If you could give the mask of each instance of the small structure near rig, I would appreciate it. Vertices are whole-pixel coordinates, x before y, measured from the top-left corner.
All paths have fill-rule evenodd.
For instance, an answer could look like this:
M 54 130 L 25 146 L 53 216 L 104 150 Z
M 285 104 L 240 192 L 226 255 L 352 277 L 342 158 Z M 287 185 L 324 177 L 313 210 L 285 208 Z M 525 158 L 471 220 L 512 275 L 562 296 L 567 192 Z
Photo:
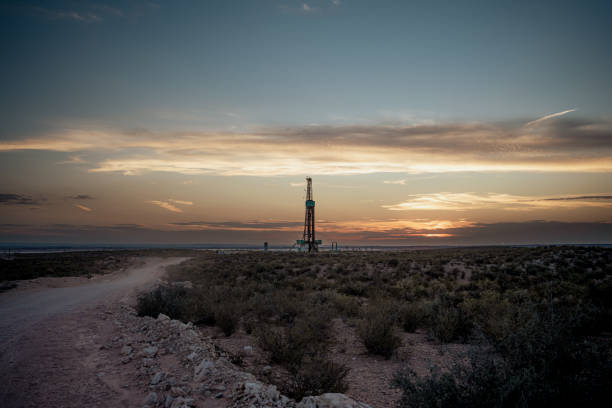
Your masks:
M 308 176 L 306 179 L 307 183 L 306 198 L 305 204 L 306 208 L 304 230 L 303 235 L 303 239 L 296 241 L 300 246 L 300 250 L 306 250 L 309 252 L 318 252 L 318 247 L 321 243 L 321 240 L 316 240 L 315 235 L 315 201 L 313 200 L 312 185 L 312 179 Z

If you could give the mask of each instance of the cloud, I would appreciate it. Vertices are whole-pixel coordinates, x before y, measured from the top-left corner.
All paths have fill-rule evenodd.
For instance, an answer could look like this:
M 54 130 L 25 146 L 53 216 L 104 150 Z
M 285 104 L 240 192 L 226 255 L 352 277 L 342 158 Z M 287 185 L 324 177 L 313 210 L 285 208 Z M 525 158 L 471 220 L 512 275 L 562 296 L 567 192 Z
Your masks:
M 554 118 L 562 116 L 572 112 L 576 112 L 576 109 L 570 109 L 564 111 L 551 114 L 542 117 L 535 120 L 529 122 L 525 125 L 526 127 L 533 126 L 539 124 L 544 121 Z
M 245 222 L 237 221 L 224 221 L 220 222 L 216 221 L 192 221 L 188 222 L 180 222 L 170 223 L 170 225 L 188 229 L 207 230 L 244 230 L 248 231 L 253 230 L 270 230 L 281 231 L 290 230 L 292 231 L 302 227 L 304 223 L 291 221 L 249 221 Z
M 57 163 L 60 164 L 81 164 L 85 163 L 85 159 L 84 161 L 80 156 L 71 156 L 66 160 L 64 160 Z
M 612 207 L 612 195 L 587 195 L 558 197 L 542 196 L 523 196 L 495 193 L 456 193 L 442 192 L 431 194 L 418 194 L 410 196 L 406 201 L 391 205 L 383 205 L 382 207 L 392 211 L 437 210 L 450 210 L 459 211 L 483 209 L 524 210 L 559 208 L 598 207 Z
M 398 180 L 386 180 L 382 182 L 385 184 L 392 184 L 401 185 L 405 185 L 406 179 L 402 179 Z
M 121 9 L 103 4 L 99 4 L 75 3 L 76 9 L 71 9 L 65 10 L 40 7 L 33 7 L 32 10 L 36 13 L 52 20 L 67 20 L 84 23 L 98 23 L 103 21 L 107 17 L 121 18 L 125 16 L 125 12 Z
M 92 210 L 92 209 L 83 205 L 79 204 L 73 204 L 73 206 L 77 208 L 86 212 L 91 212 Z
M 172 199 L 168 199 L 168 201 L 177 204 L 182 205 L 186 205 L 190 206 L 193 205 L 193 202 L 189 201 L 176 200 Z
M 279 5 L 280 9 L 286 12 L 300 14 L 314 14 L 322 9 L 319 7 L 312 6 L 311 3 L 302 2 L 303 3 L 292 4 L 294 5 L 283 4 Z M 324 7 L 325 9 L 330 7 Z
M 153 204 L 172 212 L 181 213 L 184 211 L 175 205 L 193 206 L 193 202 L 189 201 L 177 200 L 173 199 L 169 199 L 166 201 L 152 200 L 147 202 Z
M 0 151 L 25 150 L 46 150 L 73 153 L 94 152 L 100 160 L 89 168 L 90 172 L 119 172 L 129 176 L 152 172 L 170 172 L 188 175 L 212 174 L 229 176 L 238 175 L 276 176 L 281 175 L 343 175 L 385 172 L 410 174 L 475 171 L 480 172 L 512 171 L 585 172 L 612 172 L 612 121 L 559 119 L 544 126 L 529 127 L 479 123 L 437 124 L 422 124 L 410 126 L 373 125 L 369 126 L 310 126 L 260 129 L 249 133 L 217 132 L 155 132 L 144 130 L 119 131 L 88 129 L 71 129 L 45 137 L 0 141 Z
M 155 200 L 150 200 L 152 201 L 147 201 L 147 202 L 158 206 L 167 210 L 171 212 L 182 213 L 183 211 L 179 208 L 167 202 Z
M 18 194 L 10 193 L 0 193 L 0 204 L 7 205 L 39 205 L 41 201 L 47 201 L 43 198 L 38 200 L 33 199 L 32 197 Z
M 448 224 L 447 228 L 427 229 L 419 229 L 418 224 L 402 226 L 398 223 L 389 225 L 385 228 L 343 229 L 339 227 L 321 232 L 320 236 L 326 245 L 331 241 L 337 241 L 341 245 L 466 245 L 527 244 L 612 244 L 612 222 L 576 222 L 542 221 L 535 220 L 523 222 L 480 223 Z M 135 224 L 101 225 L 78 225 L 60 224 L 42 225 L 0 224 L 0 242 L 62 242 L 132 244 L 154 243 L 197 244 L 207 243 L 228 244 L 244 243 L 260 245 L 265 241 L 289 246 L 295 242 L 297 230 L 253 229 L 162 229 Z
M 105 14 L 108 14 L 113 15 L 117 17 L 124 17 L 125 15 L 124 11 L 118 8 L 109 6 L 107 5 L 101 4 L 99 5 L 92 5 L 91 8 Z
M 50 19 L 54 19 L 69 20 L 86 23 L 91 23 L 98 22 L 102 21 L 102 17 L 98 14 L 91 11 L 60 10 L 55 10 L 47 9 L 40 7 L 36 7 L 35 11 L 44 16 Z
M 79 194 L 71 196 L 66 197 L 66 198 L 78 200 L 90 200 L 94 199 L 94 197 L 90 195 L 86 194 Z
M 605 200 L 612 200 L 612 195 L 588 195 L 584 196 L 577 196 L 561 197 L 547 198 L 543 200 L 550 201 L 571 201 L 575 200 L 582 201 L 588 200 L 592 201 Z

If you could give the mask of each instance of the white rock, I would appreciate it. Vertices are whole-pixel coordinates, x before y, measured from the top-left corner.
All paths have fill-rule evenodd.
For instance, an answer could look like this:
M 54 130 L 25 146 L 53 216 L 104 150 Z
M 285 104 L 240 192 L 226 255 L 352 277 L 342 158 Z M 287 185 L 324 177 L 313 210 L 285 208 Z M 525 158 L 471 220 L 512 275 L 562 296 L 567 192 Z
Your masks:
M 194 370 L 195 381 L 201 381 L 204 377 L 208 376 L 213 373 L 215 368 L 215 364 L 212 361 L 205 359 L 201 361 L 201 362 Z
M 354 400 L 344 394 L 336 393 L 327 393 L 319 396 L 306 397 L 297 404 L 297 408 L 372 408 L 368 405 Z
M 148 405 L 154 405 L 156 404 L 158 400 L 158 396 L 157 393 L 153 392 L 152 392 L 150 393 L 149 393 L 143 402 L 143 404 Z
M 143 352 L 144 354 L 150 357 L 154 357 L 157 353 L 158 352 L 158 348 L 154 346 L 144 347 Z
M 122 355 L 128 355 L 132 353 L 133 349 L 131 346 L 130 346 L 127 345 L 122 347 L 121 352 Z
M 256 382 L 246 382 L 248 383 L 244 383 L 244 389 L 246 393 L 251 394 L 257 394 L 261 392 L 263 387 L 264 386 L 260 383 Z
M 178 408 L 188 406 L 193 406 L 194 402 L 195 402 L 193 399 L 189 398 L 178 397 L 172 402 L 171 407 L 172 408 Z
M 169 321 L 170 319 L 170 317 L 164 314 L 161 313 L 159 314 L 157 319 L 160 321 Z
M 153 377 L 151 381 L 152 386 L 153 385 L 157 385 L 158 384 L 165 379 L 166 375 L 166 373 L 162 372 L 157 372 Z

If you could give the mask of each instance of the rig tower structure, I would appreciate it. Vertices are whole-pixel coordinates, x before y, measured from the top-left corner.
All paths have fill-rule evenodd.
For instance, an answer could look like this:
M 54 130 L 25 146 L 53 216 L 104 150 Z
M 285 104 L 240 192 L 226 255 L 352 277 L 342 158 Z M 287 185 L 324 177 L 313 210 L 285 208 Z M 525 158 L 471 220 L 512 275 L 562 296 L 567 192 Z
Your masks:
M 303 239 L 298 242 L 303 248 L 309 252 L 318 252 L 318 246 L 321 242 L 320 240 L 316 240 L 315 235 L 315 201 L 313 200 L 312 185 L 312 179 L 308 176 L 306 179 L 307 183 L 306 198 L 305 205 L 306 209 L 305 216 L 305 222 L 304 226 Z

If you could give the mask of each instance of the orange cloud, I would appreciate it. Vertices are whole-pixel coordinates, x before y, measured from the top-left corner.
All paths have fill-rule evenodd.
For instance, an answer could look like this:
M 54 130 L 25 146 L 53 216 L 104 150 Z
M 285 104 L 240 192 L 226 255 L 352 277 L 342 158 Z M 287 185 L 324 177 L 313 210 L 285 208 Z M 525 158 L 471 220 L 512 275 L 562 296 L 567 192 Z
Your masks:
M 167 202 L 155 200 L 152 200 L 147 202 L 158 206 L 171 212 L 182 213 L 183 211 L 179 208 Z
M 266 176 L 315 174 L 362 174 L 382 172 L 391 173 L 525 171 L 572 172 L 612 172 L 612 147 L 609 142 L 612 131 L 612 121 L 549 120 L 569 112 L 561 112 L 552 116 L 539 119 L 538 126 L 507 126 L 478 123 L 422 125 L 410 126 L 312 126 L 288 128 L 262 129 L 249 133 L 209 132 L 191 132 L 157 133 L 146 131 L 69 130 L 45 137 L 0 142 L 0 151 L 32 149 L 68 152 L 94 152 L 103 159 L 90 165 L 89 172 L 120 172 L 127 175 L 135 175 L 153 171 L 171 172 L 192 175 L 205 174 Z
M 75 207 L 87 212 L 91 212 L 92 210 L 92 209 L 83 205 L 79 204 L 73 204 L 74 206 Z
M 412 196 L 406 201 L 392 205 L 385 205 L 381 207 L 394 211 L 419 210 L 452 210 L 459 211 L 481 209 L 495 209 L 512 210 L 516 211 L 549 208 L 608 207 L 612 207 L 612 194 L 572 195 L 560 197 L 556 196 L 522 196 L 494 193 L 479 194 L 475 193 L 453 193 L 443 192 L 432 194 L 417 194 Z

